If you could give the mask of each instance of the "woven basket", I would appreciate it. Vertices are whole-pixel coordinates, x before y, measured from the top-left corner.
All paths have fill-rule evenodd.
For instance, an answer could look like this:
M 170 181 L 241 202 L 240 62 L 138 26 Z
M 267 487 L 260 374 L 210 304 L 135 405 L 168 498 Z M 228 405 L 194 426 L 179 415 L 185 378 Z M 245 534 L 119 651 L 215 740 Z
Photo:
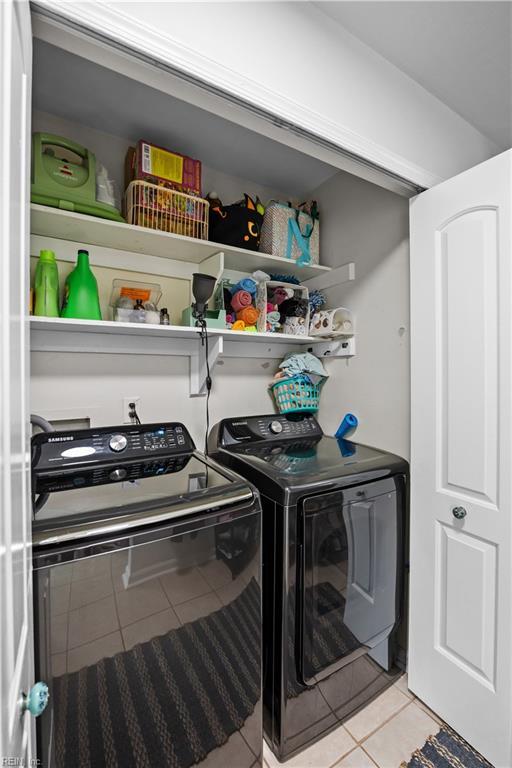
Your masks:
M 318 412 L 321 389 L 325 380 L 324 378 L 317 384 L 312 384 L 306 376 L 298 375 L 288 378 L 279 380 L 270 386 L 273 395 L 278 409 L 280 413 L 313 412 Z

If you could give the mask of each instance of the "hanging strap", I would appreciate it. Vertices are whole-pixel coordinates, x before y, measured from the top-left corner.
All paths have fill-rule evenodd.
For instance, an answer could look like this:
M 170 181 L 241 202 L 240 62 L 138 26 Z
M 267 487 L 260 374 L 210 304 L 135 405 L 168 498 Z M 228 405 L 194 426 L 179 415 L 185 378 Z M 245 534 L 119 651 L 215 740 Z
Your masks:
M 307 223 L 304 234 L 300 229 L 297 217 L 288 219 L 288 233 L 286 255 L 286 259 L 291 259 L 292 255 L 293 241 L 295 240 L 300 251 L 300 255 L 297 261 L 297 265 L 306 265 L 311 262 L 310 243 L 310 239 L 313 228 L 312 224 Z
M 315 222 L 315 218 L 306 212 L 299 208 L 295 208 L 295 219 L 300 232 L 300 214 L 303 213 L 306 218 L 311 218 L 312 224 L 308 222 L 305 227 L 305 231 L 301 233 L 304 238 L 311 238 L 314 227 Z

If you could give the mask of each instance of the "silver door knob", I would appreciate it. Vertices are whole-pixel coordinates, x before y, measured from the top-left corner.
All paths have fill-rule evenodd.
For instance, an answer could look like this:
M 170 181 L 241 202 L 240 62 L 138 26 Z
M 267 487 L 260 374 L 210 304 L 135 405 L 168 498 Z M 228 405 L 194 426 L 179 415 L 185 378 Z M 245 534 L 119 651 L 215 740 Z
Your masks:
M 452 509 L 452 513 L 455 518 L 459 520 L 464 519 L 467 514 L 467 512 L 465 508 L 461 506 L 457 506 Z

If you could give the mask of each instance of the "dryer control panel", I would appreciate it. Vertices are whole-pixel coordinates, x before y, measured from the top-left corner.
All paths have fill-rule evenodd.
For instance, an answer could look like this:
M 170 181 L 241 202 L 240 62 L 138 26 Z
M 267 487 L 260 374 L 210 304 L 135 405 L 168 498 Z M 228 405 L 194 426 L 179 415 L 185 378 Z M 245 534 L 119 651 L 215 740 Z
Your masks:
M 37 472 L 74 467 L 82 465 L 110 462 L 129 461 L 140 458 L 156 457 L 162 454 L 192 452 L 195 448 L 193 440 L 183 423 L 165 423 L 134 425 L 126 425 L 83 430 L 61 431 L 37 434 L 32 439 L 32 469 Z
M 225 419 L 218 426 L 220 434 L 210 436 L 215 440 L 215 444 L 224 447 L 240 444 L 249 444 L 264 441 L 277 441 L 290 440 L 294 441 L 305 438 L 317 438 L 322 437 L 323 431 L 313 415 L 308 413 L 290 415 L 278 414 L 272 414 L 265 416 L 255 416 Z

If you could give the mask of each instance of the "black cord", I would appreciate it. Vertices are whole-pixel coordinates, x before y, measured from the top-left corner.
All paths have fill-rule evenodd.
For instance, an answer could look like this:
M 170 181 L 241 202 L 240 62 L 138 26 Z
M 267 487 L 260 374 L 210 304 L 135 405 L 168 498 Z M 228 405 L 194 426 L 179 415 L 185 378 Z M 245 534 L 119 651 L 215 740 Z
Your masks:
M 131 402 L 130 404 L 129 402 L 129 418 L 131 419 L 135 419 L 135 423 L 139 425 L 141 424 L 141 421 L 138 415 L 135 402 Z
M 208 444 L 209 422 L 210 421 L 209 414 L 209 401 L 212 385 L 212 381 L 210 373 L 209 360 L 209 340 L 206 321 L 204 318 L 201 323 L 201 332 L 202 340 L 204 340 L 206 369 L 207 373 L 206 380 L 206 425 L 204 445 L 204 451 L 205 455 L 208 455 Z

